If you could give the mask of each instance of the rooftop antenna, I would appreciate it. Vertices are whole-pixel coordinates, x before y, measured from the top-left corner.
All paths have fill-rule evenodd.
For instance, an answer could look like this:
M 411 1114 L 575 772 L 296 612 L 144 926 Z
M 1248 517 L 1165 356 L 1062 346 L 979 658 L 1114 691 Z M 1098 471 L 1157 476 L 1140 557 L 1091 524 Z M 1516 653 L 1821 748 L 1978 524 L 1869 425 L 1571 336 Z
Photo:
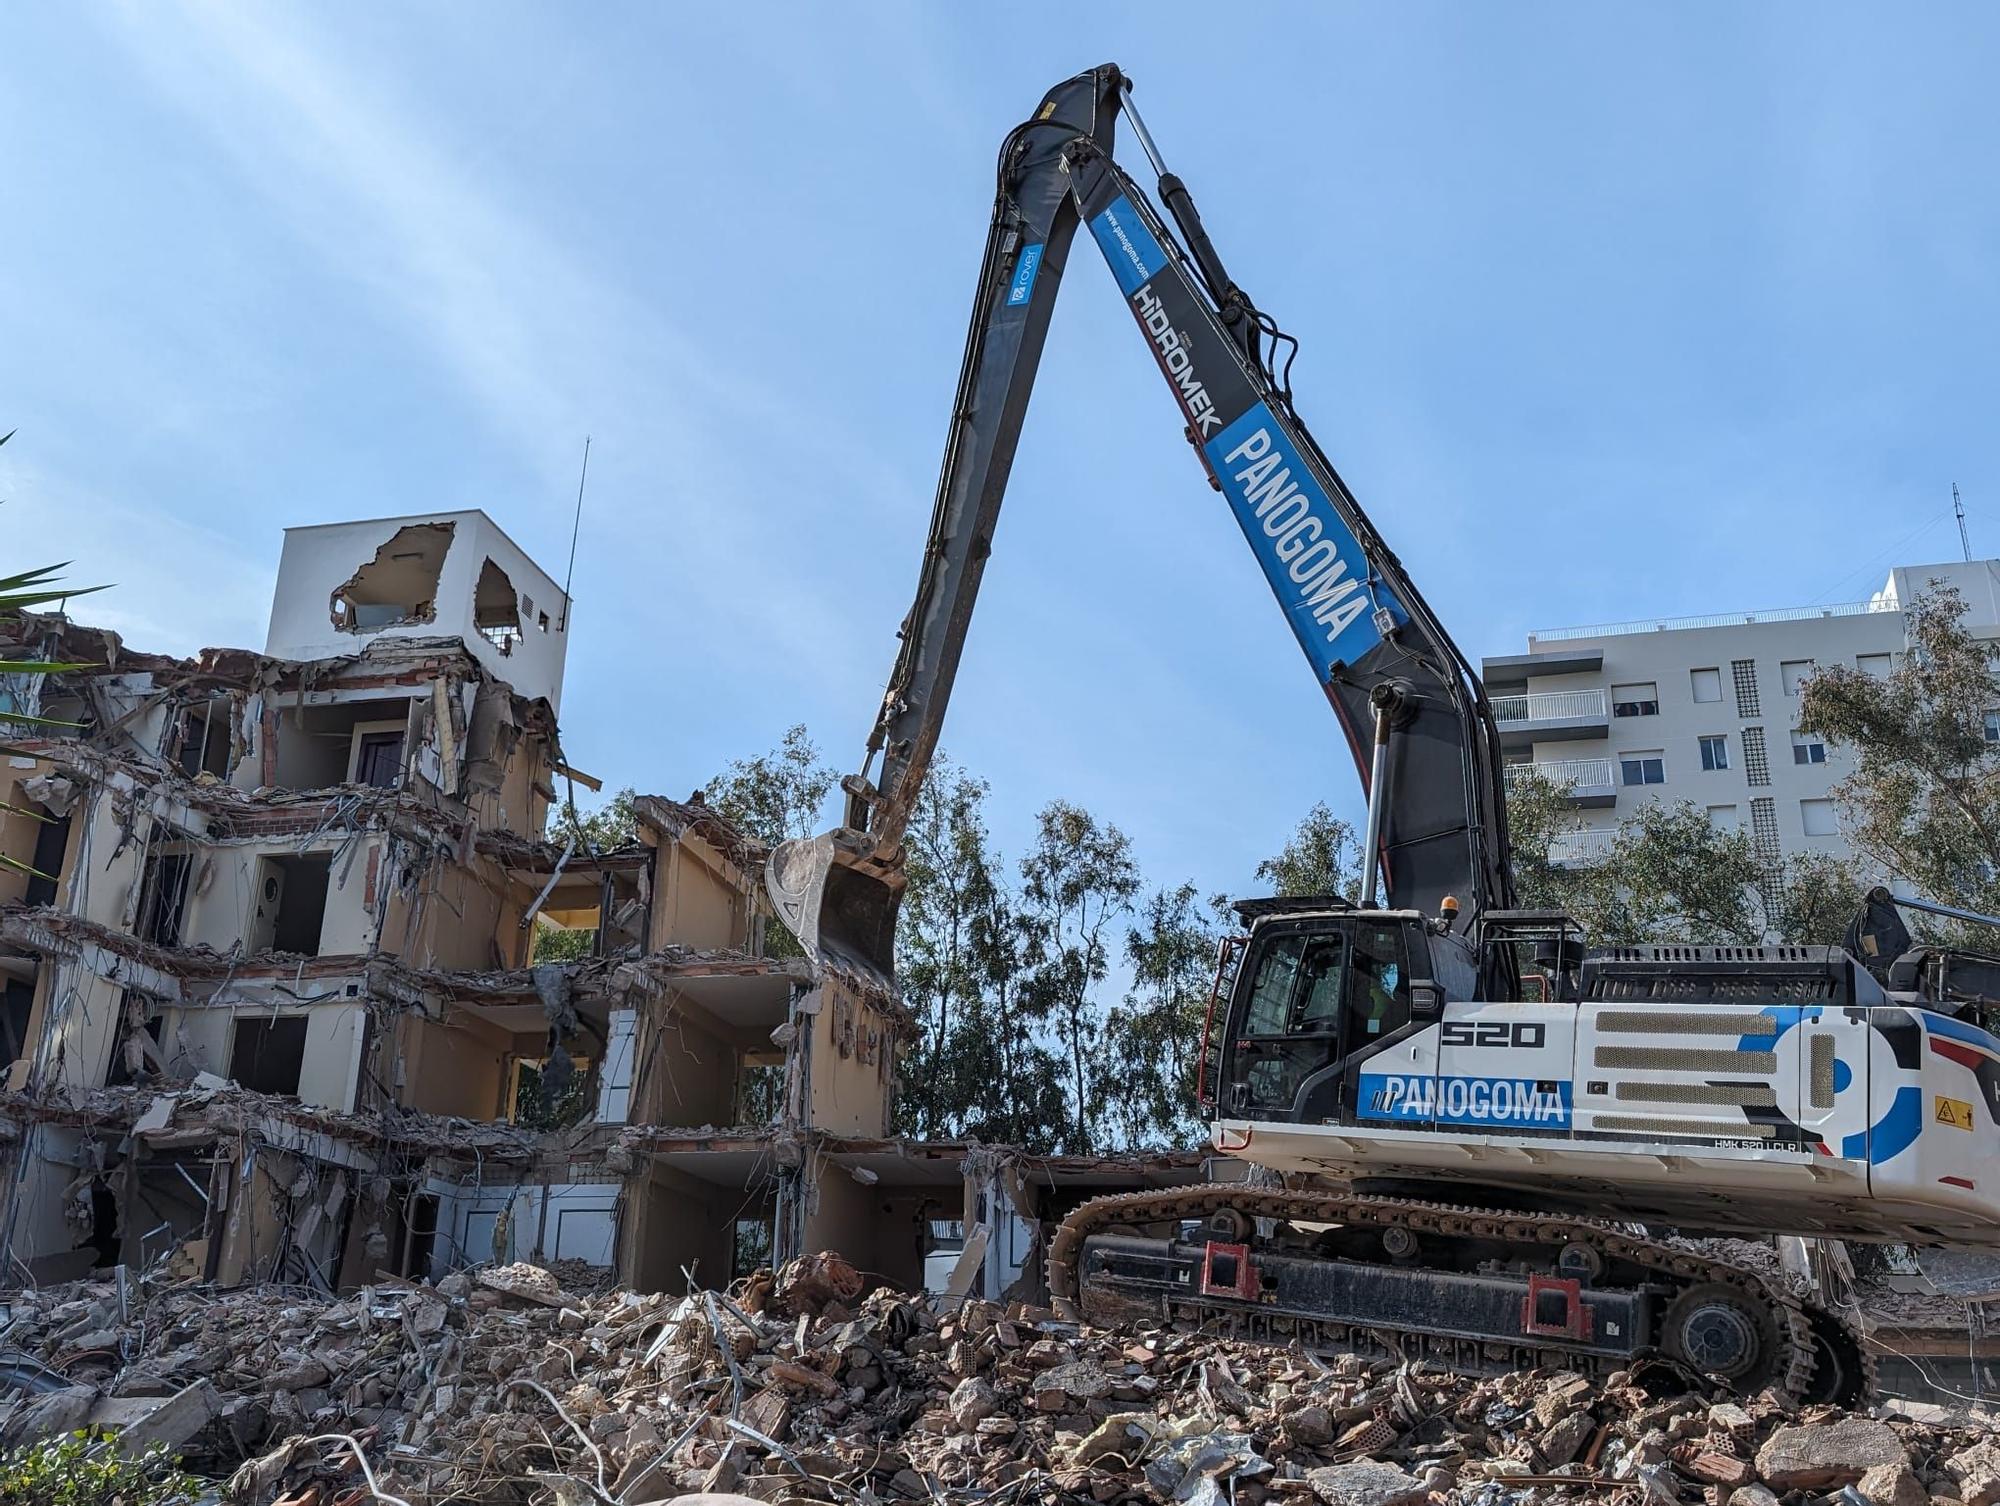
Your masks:
M 566 632 L 571 601 L 570 592 L 573 574 L 585 484 L 587 480 L 588 461 L 591 443 L 590 437 L 586 435 L 574 517 L 571 547 L 563 586 L 564 604 L 559 631 Z
M 1952 493 L 1955 512 L 1961 539 L 1964 560 L 1969 564 L 1972 560 L 1972 554 L 1969 543 L 1965 512 L 1957 483 L 1952 482 Z

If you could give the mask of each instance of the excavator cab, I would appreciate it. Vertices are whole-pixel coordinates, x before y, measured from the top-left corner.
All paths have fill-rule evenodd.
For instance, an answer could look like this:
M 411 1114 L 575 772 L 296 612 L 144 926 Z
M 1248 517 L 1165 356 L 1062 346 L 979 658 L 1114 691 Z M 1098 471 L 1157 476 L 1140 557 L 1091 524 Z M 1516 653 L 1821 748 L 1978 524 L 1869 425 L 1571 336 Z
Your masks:
M 1215 1055 L 1214 1108 L 1226 1118 L 1303 1123 L 1339 1122 L 1352 1114 L 1360 1066 L 1439 1014 L 1443 997 L 1434 977 L 1430 928 L 1424 916 L 1412 911 L 1359 910 L 1337 897 L 1243 901 L 1235 908 L 1251 928 L 1232 977 Z

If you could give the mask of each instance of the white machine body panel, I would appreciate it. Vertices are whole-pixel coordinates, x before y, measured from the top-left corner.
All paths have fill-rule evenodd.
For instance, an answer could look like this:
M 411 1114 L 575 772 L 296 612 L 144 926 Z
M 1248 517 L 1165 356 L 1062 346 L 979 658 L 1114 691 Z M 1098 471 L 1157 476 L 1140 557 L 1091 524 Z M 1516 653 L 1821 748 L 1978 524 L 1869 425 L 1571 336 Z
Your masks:
M 1786 1233 L 2000 1248 L 2000 1038 L 1957 1018 L 1897 1004 L 1848 1005 L 1727 1003 L 1447 1004 L 1439 1017 L 1359 1063 L 1351 1093 L 1334 1116 L 1315 1124 L 1223 1117 L 1213 1131 L 1218 1149 L 1272 1169 L 1340 1180 L 1461 1182 L 1571 1209 L 1753 1234 Z

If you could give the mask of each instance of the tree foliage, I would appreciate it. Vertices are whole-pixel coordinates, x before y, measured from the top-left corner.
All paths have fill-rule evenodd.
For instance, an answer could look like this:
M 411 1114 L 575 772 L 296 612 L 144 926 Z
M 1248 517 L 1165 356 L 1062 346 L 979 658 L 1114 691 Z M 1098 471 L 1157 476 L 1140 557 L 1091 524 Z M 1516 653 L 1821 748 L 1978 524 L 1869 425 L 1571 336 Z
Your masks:
M 1360 838 L 1350 823 L 1334 815 L 1323 801 L 1309 809 L 1279 853 L 1260 862 L 1255 871 L 1256 879 L 1278 896 L 1337 895 L 1358 899 L 1362 877 L 1362 858 Z
M 1988 741 L 1988 719 L 2000 705 L 1993 644 L 1973 637 L 1963 626 L 1964 602 L 1955 588 L 1935 582 L 1903 609 L 1908 651 L 1885 678 L 1843 665 L 1826 665 L 1812 673 L 1802 690 L 1800 726 L 1856 753 L 1855 769 L 1835 786 L 1833 794 L 1848 841 L 1869 863 L 1937 900 L 1990 914 L 2000 910 L 2000 742 Z
M 1125 932 L 1125 952 L 1133 984 L 1106 1019 L 1099 1094 L 1107 1102 L 1109 1126 L 1115 1139 L 1123 1145 L 1169 1147 L 1200 1143 L 1204 1131 L 1195 1099 L 1195 1071 L 1221 937 L 1231 928 L 1225 896 L 1215 895 L 1202 902 L 1192 882 L 1155 890 L 1139 904 L 1136 923 Z
M 572 802 L 551 808 L 545 831 L 548 840 L 560 845 L 573 839 L 579 852 L 597 854 L 632 845 L 639 840 L 634 805 L 637 792 L 630 786 L 618 790 L 607 802 L 587 811 L 580 811 Z
M 987 785 L 940 756 L 923 787 L 906 835 L 906 889 L 898 927 L 898 975 L 905 1002 L 921 1024 L 921 1039 L 905 1061 L 898 1109 L 901 1125 L 909 1134 L 943 1137 L 964 1133 L 968 1117 L 996 1085 L 1001 1055 L 985 985 L 994 965 L 985 948 L 1001 925 L 995 913 L 1003 902 L 1002 885 L 984 816 Z
M 191 1506 L 205 1494 L 201 1482 L 179 1468 L 179 1460 L 165 1444 L 154 1444 L 140 1454 L 127 1454 L 109 1430 L 83 1430 L 40 1438 L 0 1455 L 0 1500 L 15 1506 L 176 1506 Z
M 1102 1040 L 1102 1020 L 1095 1005 L 1095 989 L 1108 975 L 1113 923 L 1127 912 L 1142 883 L 1125 834 L 1074 804 L 1058 800 L 1038 812 L 1034 844 L 1020 863 L 1020 915 L 1028 973 L 1022 999 L 1032 1016 L 1049 1022 L 1069 1061 L 1072 1123 L 1071 1148 L 1085 1153 L 1094 1148 L 1097 1099 L 1092 1091 L 1093 1065 Z
M 834 767 L 826 763 L 803 723 L 788 728 L 777 748 L 751 758 L 734 761 L 702 791 L 706 803 L 755 839 L 767 845 L 811 837 L 823 826 L 823 808 L 839 777 Z

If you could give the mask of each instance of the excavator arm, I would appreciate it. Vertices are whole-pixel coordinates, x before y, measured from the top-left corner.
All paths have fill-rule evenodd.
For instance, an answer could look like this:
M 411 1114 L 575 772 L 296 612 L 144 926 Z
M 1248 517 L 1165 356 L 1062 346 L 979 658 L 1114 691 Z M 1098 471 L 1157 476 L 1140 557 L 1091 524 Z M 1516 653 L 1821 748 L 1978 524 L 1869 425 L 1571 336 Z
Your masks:
M 902 839 L 935 750 L 1061 278 L 1079 220 L 1087 223 L 1180 407 L 1188 436 L 1212 485 L 1224 495 L 1341 725 L 1369 793 L 1367 897 L 1434 914 L 1447 894 L 1468 902 L 1457 930 L 1476 987 L 1494 988 L 1512 956 L 1470 944 L 1481 913 L 1511 907 L 1498 734 L 1479 680 L 1299 419 L 1277 353 L 1295 346 L 1228 276 L 1181 181 L 1166 169 L 1130 102 L 1130 83 L 1110 64 L 1060 83 L 1002 145 L 994 209 L 918 587 L 861 773 L 848 778 L 844 825 L 807 842 L 783 844 L 772 856 L 767 883 L 781 916 L 814 955 L 885 982 L 893 976 L 894 922 L 904 883 Z M 1112 156 L 1114 123 L 1121 111 L 1133 124 L 1179 236 Z

